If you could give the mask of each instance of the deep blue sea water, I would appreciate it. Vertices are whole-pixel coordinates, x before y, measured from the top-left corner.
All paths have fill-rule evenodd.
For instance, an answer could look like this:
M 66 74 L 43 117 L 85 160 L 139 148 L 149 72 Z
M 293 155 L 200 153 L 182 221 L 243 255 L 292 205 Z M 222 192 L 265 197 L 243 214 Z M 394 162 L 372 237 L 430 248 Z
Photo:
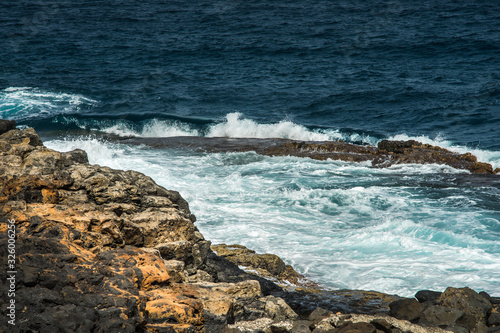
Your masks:
M 277 253 L 302 273 L 330 288 L 370 289 L 408 296 L 421 289 L 443 290 L 446 286 L 468 287 L 500 295 L 500 181 L 494 177 L 481 177 L 438 165 L 407 165 L 378 170 L 362 164 L 280 157 L 265 157 L 250 153 L 204 153 L 189 149 L 155 148 L 120 143 L 119 137 L 219 136 L 236 137 L 278 137 L 305 140 L 339 140 L 375 146 L 382 139 L 415 139 L 461 152 L 471 151 L 481 160 L 500 168 L 500 1 L 441 0 L 437 1 L 384 0 L 360 1 L 279 1 L 163 1 L 97 0 L 54 1 L 1 1 L 0 6 L 0 118 L 15 119 L 19 126 L 32 126 L 40 133 L 48 147 L 63 150 L 84 148 L 92 163 L 141 171 L 169 189 L 178 190 L 189 202 L 202 234 L 215 243 L 240 243 L 261 252 Z

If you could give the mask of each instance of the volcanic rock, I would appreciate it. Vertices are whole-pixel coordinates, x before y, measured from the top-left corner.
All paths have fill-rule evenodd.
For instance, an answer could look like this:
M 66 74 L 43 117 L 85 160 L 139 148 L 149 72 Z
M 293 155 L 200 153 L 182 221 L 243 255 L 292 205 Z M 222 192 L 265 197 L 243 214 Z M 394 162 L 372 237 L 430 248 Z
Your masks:
M 424 306 L 414 299 L 408 299 L 403 299 L 395 301 L 390 304 L 390 315 L 396 318 L 411 321 L 413 321 L 419 318 L 421 313 L 424 308 Z
M 463 311 L 465 315 L 462 319 L 461 323 L 473 330 L 477 323 L 486 324 L 487 317 L 492 308 L 491 302 L 470 288 L 456 288 L 448 287 L 438 300 L 437 303 L 450 308 L 454 308 Z
M 13 120 L 8 120 L 0 119 L 0 135 L 11 130 L 15 128 L 16 124 L 17 123 Z
M 280 282 L 313 287 L 313 283 L 309 281 L 306 281 L 304 277 L 296 272 L 290 265 L 286 265 L 281 258 L 273 254 L 258 254 L 254 251 L 247 248 L 241 245 L 235 244 L 231 245 L 221 244 L 216 245 L 212 245 L 211 249 L 219 255 L 240 266 L 252 273 L 256 273 L 260 276 L 277 279 Z
M 415 297 L 420 303 L 431 302 L 436 302 L 441 295 L 443 293 L 434 291 L 426 290 L 420 290 L 422 291 L 418 291 L 415 295 Z
M 34 130 L 30 128 L 23 130 L 14 129 L 0 135 L 0 162 L 1 246 L 5 253 L 8 221 L 15 221 L 16 230 L 17 276 L 16 304 L 19 311 L 16 329 L 23 331 L 101 331 L 105 332 L 166 331 L 205 331 L 209 310 L 196 287 L 182 288 L 176 286 L 194 276 L 214 280 L 213 276 L 203 270 L 222 266 L 212 261 L 207 267 L 207 260 L 211 253 L 210 246 L 194 225 L 195 220 L 186 201 L 178 193 L 159 186 L 149 177 L 134 171 L 121 171 L 89 164 L 85 152 L 80 150 L 62 153 L 45 148 Z M 238 276 L 240 280 L 257 278 L 243 272 L 236 267 L 227 270 L 226 276 Z M 229 292 L 226 299 L 233 304 L 239 303 L 239 293 Z M 261 316 L 274 316 L 264 308 L 269 299 L 260 301 Z M 248 282 L 258 289 L 258 299 L 263 297 L 258 280 Z M 224 288 L 234 291 L 238 284 L 228 283 Z M 222 286 L 214 283 L 205 293 L 209 293 Z M 1 312 L 4 317 L 6 306 L 4 297 Z M 3 282 L 7 278 L 5 269 L 0 275 Z

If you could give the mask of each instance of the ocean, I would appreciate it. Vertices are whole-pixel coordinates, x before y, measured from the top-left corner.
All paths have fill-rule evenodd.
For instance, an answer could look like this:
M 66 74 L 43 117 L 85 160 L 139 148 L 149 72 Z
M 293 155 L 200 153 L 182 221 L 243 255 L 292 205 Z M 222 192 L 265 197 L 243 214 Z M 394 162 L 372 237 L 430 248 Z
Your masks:
M 241 244 L 260 252 L 275 253 L 311 280 L 331 289 L 364 289 L 409 296 L 422 289 L 442 291 L 449 286 L 468 287 L 500 296 L 500 176 L 475 175 L 443 165 L 398 165 L 387 168 L 373 168 L 370 164 L 312 160 L 307 158 L 262 156 L 252 152 L 206 152 L 195 146 L 170 147 L 149 145 L 140 138 L 183 136 L 257 138 L 285 138 L 308 141 L 342 140 L 351 143 L 376 146 L 383 139 L 402 140 L 413 139 L 462 153 L 471 151 L 479 160 L 500 168 L 500 2 L 483 0 L 451 0 L 427 1 L 394 0 L 318 1 L 163 0 L 57 1 L 3 1 L 0 6 L 0 118 L 16 120 L 19 127 L 35 127 L 47 147 L 62 151 L 78 148 L 86 150 L 91 163 L 143 172 L 168 189 L 177 190 L 188 201 L 203 235 L 214 243 Z M 133 137 L 134 144 L 122 139 Z

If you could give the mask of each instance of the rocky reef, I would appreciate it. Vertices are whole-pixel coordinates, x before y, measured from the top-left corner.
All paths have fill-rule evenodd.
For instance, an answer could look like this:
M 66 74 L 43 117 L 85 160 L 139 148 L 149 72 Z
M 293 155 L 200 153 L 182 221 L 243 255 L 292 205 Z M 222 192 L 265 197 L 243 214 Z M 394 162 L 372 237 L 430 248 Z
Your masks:
M 168 138 L 119 138 L 118 140 L 128 144 L 143 144 L 155 147 L 189 147 L 208 152 L 236 152 L 253 151 L 261 155 L 274 156 L 290 156 L 305 157 L 318 160 L 340 160 L 348 162 L 371 162 L 373 167 L 383 168 L 398 164 L 432 164 L 447 165 L 457 169 L 467 170 L 475 174 L 500 174 L 500 167 L 494 170 L 491 164 L 478 162 L 476 157 L 469 153 L 461 154 L 436 146 L 421 143 L 413 140 L 403 141 L 397 141 L 383 140 L 378 143 L 378 147 L 352 144 L 340 141 L 310 142 L 282 139 L 230 138 L 194 137 L 170 137 Z
M 440 332 L 444 329 L 456 332 L 500 332 L 499 299 L 467 289 L 448 289 L 443 293 L 417 294 L 417 300 L 367 291 L 329 291 L 304 278 L 275 255 L 257 253 L 238 245 L 211 246 L 195 226 L 196 218 L 190 211 L 188 203 L 176 192 L 159 186 L 149 177 L 134 171 L 123 171 L 89 164 L 85 151 L 78 150 L 62 153 L 46 148 L 33 128 L 17 130 L 14 122 L 0 120 L 0 245 L 2 251 L 0 277 L 3 293 L 0 308 L 0 331 L 15 332 L 308 332 Z M 385 147 L 396 155 L 399 148 Z

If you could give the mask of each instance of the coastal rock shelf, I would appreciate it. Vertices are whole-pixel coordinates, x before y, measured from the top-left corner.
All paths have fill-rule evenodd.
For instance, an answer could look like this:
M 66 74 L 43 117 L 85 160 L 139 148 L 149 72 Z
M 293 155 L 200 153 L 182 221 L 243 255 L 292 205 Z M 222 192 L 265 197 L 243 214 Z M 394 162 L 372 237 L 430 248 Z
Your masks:
M 177 192 L 160 187 L 149 177 L 134 171 L 122 171 L 89 164 L 86 153 L 79 149 L 63 153 L 46 148 L 33 128 L 18 130 L 13 122 L 0 121 L 0 243 L 3 269 L 0 273 L 2 284 L 7 280 L 7 231 L 10 221 L 15 221 L 16 241 L 15 327 L 7 323 L 8 297 L 2 297 L 0 331 L 27 332 L 352 332 L 440 332 L 447 330 L 458 332 L 499 332 L 499 299 L 467 288 L 458 289 L 448 288 L 444 293 L 422 292 L 414 300 L 375 292 L 354 290 L 328 291 L 302 277 L 275 255 L 257 253 L 238 245 L 220 245 L 212 247 L 195 226 L 196 218 L 190 211 L 188 203 Z M 378 148 L 359 147 L 360 152 L 348 154 L 377 156 L 383 150 L 389 159 L 379 163 L 417 163 L 411 157 L 411 151 L 420 149 L 418 155 L 443 156 L 437 147 L 420 147 L 415 143 L 384 144 Z M 269 148 L 268 155 L 285 154 L 286 149 L 324 156 L 323 147 L 286 140 Z M 470 172 L 493 172 L 490 168 L 477 163 L 473 156 L 454 156 Z M 330 147 L 341 147 L 342 142 Z
M 413 140 L 403 141 L 396 141 L 382 140 L 377 147 L 352 144 L 340 141 L 308 142 L 285 139 L 228 138 L 194 137 L 169 137 L 167 138 L 137 138 L 119 139 L 122 143 L 131 144 L 144 144 L 158 148 L 163 147 L 186 147 L 207 152 L 239 152 L 254 151 L 259 154 L 270 156 L 289 156 L 306 157 L 319 160 L 340 160 L 350 162 L 363 162 L 370 161 L 374 167 L 388 167 L 398 164 L 436 164 L 447 165 L 457 169 L 469 170 L 473 174 L 495 174 L 500 173 L 500 167 L 494 170 L 491 164 L 478 162 L 476 157 L 469 153 L 459 154 L 440 147 L 421 143 Z

